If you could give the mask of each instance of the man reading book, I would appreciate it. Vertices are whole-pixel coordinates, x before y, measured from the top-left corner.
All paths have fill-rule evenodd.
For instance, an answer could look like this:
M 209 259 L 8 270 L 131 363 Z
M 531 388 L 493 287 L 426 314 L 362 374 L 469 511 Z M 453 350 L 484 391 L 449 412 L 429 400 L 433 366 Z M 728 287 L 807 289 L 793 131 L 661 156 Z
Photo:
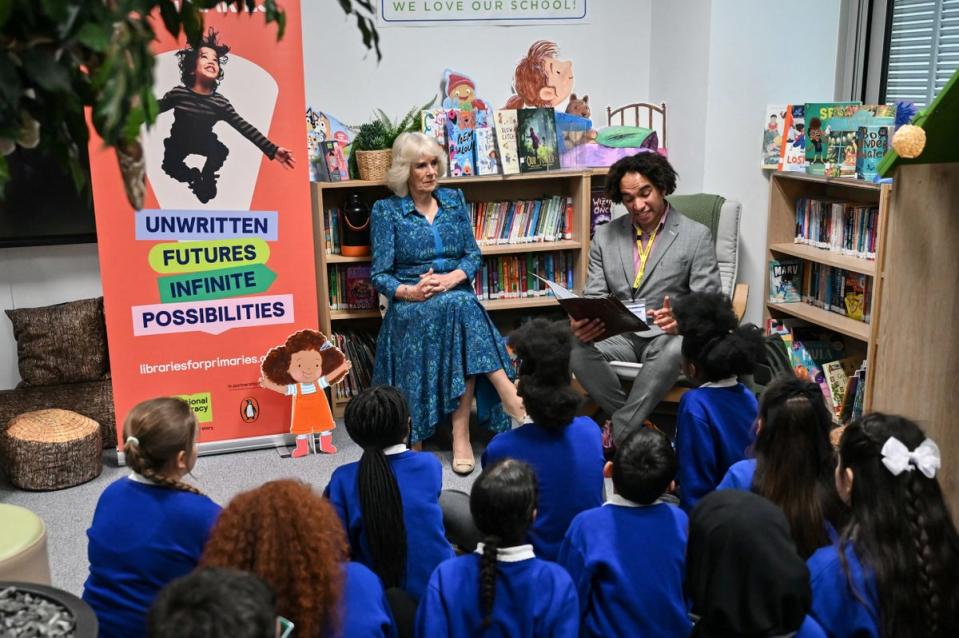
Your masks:
M 571 359 L 572 372 L 591 397 L 611 418 L 613 440 L 619 442 L 643 422 L 678 379 L 681 359 L 681 338 L 668 299 L 692 292 L 720 292 L 721 284 L 713 240 L 708 229 L 672 208 L 664 198 L 675 190 L 677 173 L 665 158 L 655 152 L 644 152 L 618 161 L 610 167 L 607 179 L 607 194 L 612 201 L 623 204 L 629 213 L 597 228 L 591 243 L 585 297 L 612 295 L 634 308 L 638 306 L 652 325 L 648 331 L 607 336 L 604 323 L 596 318 L 570 319 L 571 328 L 575 338 Z M 614 360 L 643 364 L 628 397 L 609 362 Z

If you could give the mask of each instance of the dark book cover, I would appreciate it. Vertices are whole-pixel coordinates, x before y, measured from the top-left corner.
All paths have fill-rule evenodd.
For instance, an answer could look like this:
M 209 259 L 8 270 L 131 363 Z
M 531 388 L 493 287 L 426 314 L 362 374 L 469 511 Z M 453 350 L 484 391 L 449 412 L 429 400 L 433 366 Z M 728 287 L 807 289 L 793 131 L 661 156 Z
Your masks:
M 550 108 L 539 108 L 535 109 L 517 109 L 517 128 L 516 133 L 520 173 L 537 172 L 560 169 L 554 109 Z

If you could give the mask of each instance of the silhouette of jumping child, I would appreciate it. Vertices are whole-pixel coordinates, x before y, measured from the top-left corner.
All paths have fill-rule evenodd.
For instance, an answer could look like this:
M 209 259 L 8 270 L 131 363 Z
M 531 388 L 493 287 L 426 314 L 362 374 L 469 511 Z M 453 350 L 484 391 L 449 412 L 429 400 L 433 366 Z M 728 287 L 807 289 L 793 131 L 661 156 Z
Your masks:
M 274 144 L 237 113 L 227 98 L 216 91 L 224 76 L 223 67 L 228 61 L 229 46 L 218 41 L 216 31 L 211 27 L 198 48 L 189 46 L 176 52 L 183 85 L 172 88 L 159 101 L 159 112 L 174 109 L 174 120 L 169 137 L 164 140 L 165 151 L 162 166 L 165 173 L 175 180 L 186 183 L 201 203 L 206 203 L 217 195 L 218 170 L 222 167 L 229 153 L 229 148 L 221 142 L 213 131 L 214 125 L 221 120 L 225 121 L 256 146 L 271 160 L 277 160 L 287 169 L 295 167 L 294 155 L 287 149 Z M 205 161 L 202 169 L 187 166 L 183 161 L 190 154 L 205 156 Z

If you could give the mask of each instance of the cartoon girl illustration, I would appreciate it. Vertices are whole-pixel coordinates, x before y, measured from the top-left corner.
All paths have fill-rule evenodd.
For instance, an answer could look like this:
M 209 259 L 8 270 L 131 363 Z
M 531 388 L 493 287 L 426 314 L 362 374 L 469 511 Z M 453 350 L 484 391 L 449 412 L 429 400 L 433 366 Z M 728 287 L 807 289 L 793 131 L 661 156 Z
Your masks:
M 200 202 L 205 204 L 217 195 L 218 170 L 223 166 L 229 153 L 228 147 L 221 142 L 213 131 L 214 125 L 221 120 L 225 121 L 256 146 L 271 160 L 278 160 L 287 170 L 296 166 L 293 154 L 287 149 L 274 144 L 237 113 L 229 100 L 216 90 L 224 76 L 223 66 L 227 63 L 230 46 L 218 41 L 218 33 L 211 27 L 198 48 L 187 47 L 177 52 L 182 85 L 169 90 L 159 101 L 159 113 L 174 109 L 174 119 L 169 137 L 164 140 L 165 151 L 162 166 L 165 173 L 175 180 L 186 183 Z M 202 169 L 187 166 L 183 159 L 192 154 L 203 156 L 205 160 Z
M 327 454 L 335 454 L 337 450 L 332 442 L 332 434 L 335 424 L 324 390 L 342 380 L 352 367 L 351 363 L 322 333 L 312 330 L 302 330 L 291 335 L 283 345 L 274 348 L 268 353 L 261 366 L 262 375 L 259 381 L 261 387 L 292 397 L 293 405 L 290 432 L 296 435 L 296 446 L 291 456 L 297 458 L 308 455 L 311 443 L 315 446 L 314 435 L 319 433 L 319 450 Z

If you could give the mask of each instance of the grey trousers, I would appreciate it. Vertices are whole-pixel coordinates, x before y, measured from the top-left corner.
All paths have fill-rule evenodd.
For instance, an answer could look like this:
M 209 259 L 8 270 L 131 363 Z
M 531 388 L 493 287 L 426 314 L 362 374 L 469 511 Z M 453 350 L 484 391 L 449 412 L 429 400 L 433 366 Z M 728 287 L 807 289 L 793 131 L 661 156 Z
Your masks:
M 571 368 L 579 383 L 585 388 L 589 395 L 606 413 L 612 415 L 613 440 L 619 444 L 630 433 L 642 425 L 669 390 L 676 382 L 680 374 L 682 336 L 661 334 L 650 338 L 643 338 L 631 333 L 611 337 L 595 343 L 583 343 L 574 337 L 571 355 Z M 609 362 L 614 360 L 643 364 L 628 396 L 623 389 L 622 384 Z

